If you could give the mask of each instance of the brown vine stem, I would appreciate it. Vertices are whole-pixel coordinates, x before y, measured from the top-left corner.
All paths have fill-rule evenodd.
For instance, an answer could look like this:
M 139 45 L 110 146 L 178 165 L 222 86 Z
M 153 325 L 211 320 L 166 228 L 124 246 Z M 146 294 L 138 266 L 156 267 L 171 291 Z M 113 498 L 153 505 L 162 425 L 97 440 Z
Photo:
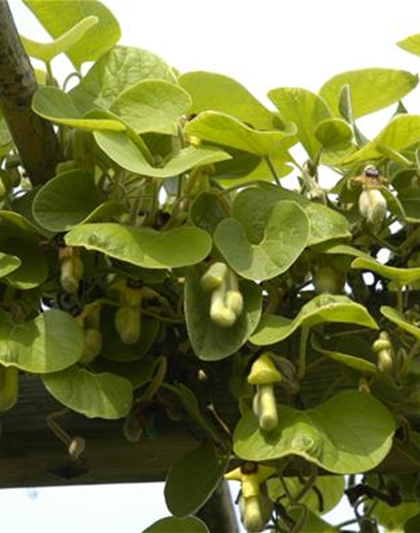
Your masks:
M 37 88 L 36 78 L 28 57 L 20 40 L 7 0 L 0 0 L 0 109 L 6 121 L 26 172 L 33 184 L 40 184 L 44 183 L 54 176 L 56 165 L 59 159 L 59 144 L 52 125 L 48 122 L 34 113 L 31 107 L 32 98 Z

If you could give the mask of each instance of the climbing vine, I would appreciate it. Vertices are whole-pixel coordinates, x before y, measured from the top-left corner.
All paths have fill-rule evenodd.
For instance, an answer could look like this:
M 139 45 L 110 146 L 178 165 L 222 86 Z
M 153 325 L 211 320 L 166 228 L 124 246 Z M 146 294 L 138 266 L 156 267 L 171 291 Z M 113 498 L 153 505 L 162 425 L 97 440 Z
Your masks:
M 420 528 L 419 486 L 416 471 L 420 462 L 419 403 L 420 377 L 420 116 L 408 112 L 402 99 L 418 85 L 418 76 L 397 69 L 373 68 L 341 73 L 326 82 L 317 93 L 301 88 L 280 87 L 268 91 L 271 107 L 264 106 L 240 83 L 224 75 L 203 71 L 180 73 L 150 51 L 117 45 L 121 29 L 110 11 L 99 2 L 60 2 L 60 17 L 55 2 L 23 0 L 53 38 L 45 44 L 21 36 L 27 54 L 45 64 L 36 73 L 39 86 L 31 101 L 32 112 L 53 125 L 60 144 L 55 176 L 43 183 L 31 181 L 5 119 L 0 115 L 0 412 L 11 410 L 19 399 L 19 375 L 26 373 L 40 377 L 47 391 L 65 408 L 90 418 L 120 419 L 124 435 L 133 445 L 151 432 L 160 419 L 172 420 L 196 436 L 197 446 L 173 465 L 167 477 L 164 497 L 173 516 L 157 522 L 144 532 L 205 533 L 207 526 L 194 516 L 224 478 L 238 481 L 238 506 L 245 530 L 291 533 L 378 531 L 379 526 L 408 533 Z M 54 416 L 47 417 L 50 428 L 65 443 L 72 460 L 79 461 L 89 443 L 80 436 L 69 437 Z M 393 105 L 390 120 L 371 140 L 364 135 L 358 119 Z M 354 511 L 353 521 L 332 525 L 322 518 L 346 496 Z M 392 449 L 400 452 L 413 467 L 409 475 L 382 469 Z M 57 80 L 51 60 L 65 52 L 74 68 L 63 82 Z M 399 46 L 420 56 L 420 35 L 399 42 Z M 216 388 L 224 390 L 224 404 L 212 394 Z

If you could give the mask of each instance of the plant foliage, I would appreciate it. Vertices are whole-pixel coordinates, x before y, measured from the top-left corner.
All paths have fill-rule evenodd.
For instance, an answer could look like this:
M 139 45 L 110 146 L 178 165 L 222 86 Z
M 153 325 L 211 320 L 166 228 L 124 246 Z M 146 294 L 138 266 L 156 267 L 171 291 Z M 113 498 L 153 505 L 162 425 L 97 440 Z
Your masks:
M 410 114 L 401 100 L 418 85 L 418 77 L 402 70 L 374 68 L 341 73 L 326 81 L 318 93 L 297 87 L 274 87 L 267 93 L 273 105 L 266 107 L 236 80 L 216 73 L 198 71 L 180 74 L 162 59 L 149 51 L 117 45 L 121 29 L 112 14 L 98 1 L 23 0 L 53 38 L 48 44 L 23 39 L 28 55 L 45 62 L 45 75 L 32 101 L 33 111 L 56 126 L 62 154 L 54 179 L 34 188 L 22 165 L 4 119 L 0 116 L 0 410 L 10 409 L 18 399 L 17 373 L 38 375 L 48 392 L 65 407 L 89 418 L 121 419 L 127 439 L 136 441 L 154 418 L 175 420 L 187 430 L 193 423 L 198 446 L 174 464 L 168 475 L 165 494 L 172 517 L 163 519 L 145 531 L 204 532 L 207 526 L 192 516 L 208 499 L 225 475 L 241 482 L 240 512 L 247 531 L 271 530 L 285 533 L 344 532 L 346 526 L 329 525 L 321 515 L 338 503 L 345 492 L 355 511 L 355 523 L 361 532 L 376 531 L 379 523 L 393 531 L 414 531 L 419 520 L 418 483 L 414 475 L 376 473 L 394 447 L 418 468 L 420 457 L 418 417 L 420 381 L 420 310 L 418 302 L 420 271 L 420 116 Z M 390 119 L 372 139 L 365 137 L 360 117 L 388 107 Z M 65 52 L 75 69 L 63 83 L 55 79 L 51 60 Z M 420 36 L 411 36 L 398 45 L 420 56 Z M 222 384 L 230 406 L 227 414 L 211 392 Z M 217 416 L 212 418 L 202 407 L 212 402 Z

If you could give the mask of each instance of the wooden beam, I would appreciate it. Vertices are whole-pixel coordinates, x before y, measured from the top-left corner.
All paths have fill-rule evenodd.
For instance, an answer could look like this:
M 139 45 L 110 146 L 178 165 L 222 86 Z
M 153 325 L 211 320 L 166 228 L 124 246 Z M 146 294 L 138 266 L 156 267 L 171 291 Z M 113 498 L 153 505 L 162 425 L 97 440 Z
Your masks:
M 73 436 L 79 435 L 86 439 L 87 446 L 83 459 L 76 463 L 70 461 L 66 448 L 49 429 L 46 422 L 46 415 L 61 408 L 46 391 L 39 379 L 22 375 L 19 404 L 2 416 L 2 434 L 0 440 L 0 488 L 88 484 L 163 481 L 171 465 L 178 459 L 198 444 L 198 440 L 185 425 L 172 423 L 163 417 L 156 422 L 156 436 L 143 436 L 137 444 L 130 443 L 123 437 L 122 421 L 110 421 L 90 420 L 73 413 L 63 418 L 60 424 Z M 376 471 L 406 473 L 418 472 L 418 465 L 410 462 L 405 455 L 396 449 Z M 301 460 L 295 460 L 288 468 L 287 475 L 294 475 L 302 470 Z M 232 408 L 226 404 L 227 417 Z M 223 405 L 219 404 L 219 408 L 223 411 Z M 222 390 L 219 397 L 224 398 Z

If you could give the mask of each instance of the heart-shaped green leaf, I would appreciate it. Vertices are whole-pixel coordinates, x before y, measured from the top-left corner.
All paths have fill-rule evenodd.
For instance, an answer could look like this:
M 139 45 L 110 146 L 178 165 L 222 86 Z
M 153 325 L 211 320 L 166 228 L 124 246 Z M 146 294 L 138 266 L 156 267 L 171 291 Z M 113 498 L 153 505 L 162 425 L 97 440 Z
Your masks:
M 176 81 L 172 68 L 158 56 L 148 51 L 130 47 L 116 46 L 98 60 L 79 84 L 70 93 L 82 113 L 98 108 L 108 110 L 122 92 L 128 89 L 140 81 L 147 79 L 161 79 L 172 83 Z
M 290 336 L 299 327 L 311 327 L 326 322 L 351 323 L 378 330 L 378 326 L 365 307 L 359 304 L 354 302 L 348 297 L 339 295 L 319 295 L 304 305 L 296 317 L 292 320 L 280 316 L 268 314 L 264 315 L 257 329 L 250 339 L 253 344 L 260 345 L 269 345 L 283 340 Z
M 175 268 L 192 265 L 200 262 L 209 254 L 212 244 L 211 238 L 205 231 L 198 228 L 185 226 L 172 229 L 164 232 L 160 232 L 150 228 L 137 228 L 114 223 L 91 223 L 77 226 L 66 235 L 66 243 L 70 246 L 80 246 L 90 250 L 99 251 L 109 256 L 144 268 L 157 269 Z
M 165 488 L 165 501 L 170 512 L 174 515 L 180 517 L 194 514 L 205 504 L 216 488 L 222 478 L 226 468 L 227 462 L 227 455 L 223 460 L 219 458 L 213 444 L 209 442 L 204 442 L 177 461 L 171 468 L 166 479 Z
M 297 136 L 311 158 L 315 159 L 322 146 L 315 136 L 315 129 L 318 123 L 323 120 L 331 117 L 331 112 L 322 98 L 315 94 L 305 89 L 297 88 L 285 88 L 272 89 L 268 94 L 269 97 L 279 110 L 282 117 L 285 121 L 294 123 L 297 127 Z
M 410 115 L 406 114 L 395 116 L 376 137 L 362 148 L 351 155 L 344 160 L 343 164 L 351 164 L 363 161 L 379 159 L 386 155 L 388 156 L 390 151 L 399 152 L 420 141 L 420 115 Z
M 314 131 L 315 136 L 324 149 L 345 148 L 351 141 L 353 137 L 353 132 L 349 124 L 344 120 L 337 118 L 331 118 L 320 121 L 317 125 Z
M 81 223 L 104 220 L 113 215 L 122 213 L 126 210 L 121 203 L 113 201 L 102 203 L 104 196 L 97 188 L 92 174 L 81 170 L 73 170 L 59 175 L 47 182 L 43 187 L 38 190 L 33 203 L 33 214 L 36 221 L 44 228 L 52 232 L 61 232 L 66 231 Z
M 257 326 L 260 319 L 262 302 L 261 290 L 255 283 L 243 280 L 239 287 L 244 299 L 244 307 L 242 312 L 235 324 L 229 327 L 221 327 L 211 320 L 209 315 L 211 294 L 203 290 L 200 281 L 200 277 L 194 269 L 190 269 L 186 279 L 185 292 L 185 310 L 188 334 L 195 354 L 202 360 L 216 361 L 224 358 L 238 351 L 240 347 L 244 345 Z
M 121 33 L 119 25 L 112 13 L 105 5 L 98 1 L 79 0 L 65 1 L 58 4 L 54 1 L 44 0 L 24 0 L 25 5 L 29 8 L 54 39 L 58 39 L 87 17 L 94 17 L 98 19 L 98 23 L 88 32 L 68 49 L 66 51 L 67 55 L 77 68 L 86 61 L 95 61 L 100 57 L 119 40 Z
M 197 518 L 193 517 L 180 518 L 172 517 L 168 517 L 157 521 L 141 533 L 209 533 L 209 531 L 204 523 Z
M 296 129 L 291 125 L 287 130 L 281 131 L 259 131 L 252 128 L 233 117 L 223 113 L 212 111 L 205 111 L 186 125 L 185 132 L 189 135 L 197 137 L 205 141 L 219 145 L 230 147 L 264 157 L 286 152 L 296 141 L 295 135 Z
M 274 205 L 268 217 L 263 238 L 257 245 L 249 242 L 244 228 L 239 221 L 234 218 L 225 219 L 217 226 L 214 236 L 214 242 L 232 269 L 246 279 L 259 280 L 271 279 L 287 271 L 301 254 L 307 245 L 309 234 L 309 220 L 304 210 L 296 202 L 284 201 Z
M 400 286 L 412 283 L 420 279 L 420 268 L 400 268 L 384 265 L 372 258 L 359 257 L 352 262 L 351 267 L 357 269 L 370 270 L 393 281 Z
M 127 379 L 108 373 L 95 374 L 76 365 L 59 372 L 43 375 L 43 383 L 50 394 L 58 401 L 67 407 L 90 418 L 117 419 L 127 416 L 131 408 L 133 392 L 131 384 Z
M 31 289 L 40 285 L 46 281 L 48 274 L 48 269 L 45 257 L 39 245 L 35 242 L 26 238 L 14 237 L 9 238 L 5 237 L 5 239 L 0 241 L 0 248 L 1 252 L 18 257 L 21 263 L 20 267 L 14 270 L 5 277 L 4 281 L 12 287 L 23 290 Z
M 372 113 L 388 106 L 400 100 L 418 84 L 418 77 L 406 71 L 382 68 L 370 68 L 345 72 L 337 75 L 325 83 L 321 89 L 319 94 L 329 105 L 336 116 L 340 116 L 339 105 L 340 97 L 342 89 L 345 85 L 349 86 L 351 93 L 351 99 L 354 117 L 357 118 Z
M 87 130 L 99 130 L 124 131 L 127 127 L 117 119 L 107 118 L 94 118 L 84 117 L 75 104 L 70 94 L 66 94 L 58 88 L 45 86 L 38 89 L 33 98 L 32 103 L 32 109 L 40 116 L 56 124 L 61 124 L 76 128 L 81 128 Z
M 244 227 L 248 240 L 255 245 L 263 239 L 269 215 L 274 205 L 281 201 L 293 201 L 300 205 L 305 211 L 310 223 L 310 234 L 307 245 L 312 246 L 321 242 L 350 236 L 350 227 L 346 218 L 341 214 L 321 204 L 310 201 L 299 194 L 285 189 L 266 184 L 262 187 L 247 188 L 239 193 L 235 199 L 232 216 L 239 220 Z
M 75 170 L 66 172 L 57 176 L 45 184 L 38 192 L 33 203 L 33 213 L 34 217 L 39 224 L 45 228 L 55 232 L 65 231 L 82 222 L 103 200 L 103 196 L 100 191 L 96 188 L 93 175 L 85 171 L 79 170 Z
M 179 77 L 179 83 L 192 97 L 193 101 L 191 113 L 198 114 L 204 111 L 216 111 L 232 115 L 238 119 L 259 129 L 269 130 L 274 128 L 275 116 L 255 98 L 248 90 L 235 80 L 227 76 L 210 72 L 196 71 L 185 73 Z
M 258 420 L 252 412 L 248 411 L 239 422 L 234 433 L 234 452 L 242 459 L 252 461 L 265 461 L 278 459 L 291 455 L 297 455 L 331 472 L 339 474 L 352 474 L 364 472 L 373 469 L 381 463 L 390 451 L 394 432 L 396 428 L 394 418 L 384 406 L 372 395 L 352 390 L 339 393 L 318 407 L 302 411 L 283 405 L 278 405 L 279 424 L 277 428 L 268 434 L 260 431 Z
M 88 16 L 81 20 L 55 40 L 45 43 L 39 43 L 24 37 L 20 36 L 22 42 L 28 54 L 32 57 L 48 63 L 55 57 L 60 54 L 66 52 L 78 43 L 92 27 L 96 25 L 99 21 L 98 17 L 94 16 Z
M 191 98 L 187 92 L 177 85 L 163 80 L 142 80 L 121 93 L 111 106 L 110 111 L 114 113 L 137 133 L 156 132 L 176 136 L 179 118 L 188 113 L 192 103 Z
M 94 135 L 97 142 L 101 149 L 114 161 L 121 167 L 134 173 L 146 176 L 162 178 L 169 178 L 183 173 L 197 166 L 206 165 L 230 159 L 229 155 L 221 150 L 210 147 L 196 147 L 190 146 L 181 150 L 173 155 L 169 161 L 162 167 L 154 167 L 149 164 L 142 151 L 125 133 L 119 132 L 111 132 L 97 131 Z
M 44 312 L 31 322 L 21 323 L 14 323 L 8 314 L 0 310 L 0 363 L 5 366 L 13 366 L 30 373 L 43 374 L 60 371 L 72 365 L 81 358 L 84 342 L 82 329 L 70 315 L 62 311 L 54 310 Z
M 420 339 L 420 328 L 416 326 L 407 320 L 401 312 L 394 308 L 387 306 L 381 306 L 380 311 L 386 318 L 418 339 Z

